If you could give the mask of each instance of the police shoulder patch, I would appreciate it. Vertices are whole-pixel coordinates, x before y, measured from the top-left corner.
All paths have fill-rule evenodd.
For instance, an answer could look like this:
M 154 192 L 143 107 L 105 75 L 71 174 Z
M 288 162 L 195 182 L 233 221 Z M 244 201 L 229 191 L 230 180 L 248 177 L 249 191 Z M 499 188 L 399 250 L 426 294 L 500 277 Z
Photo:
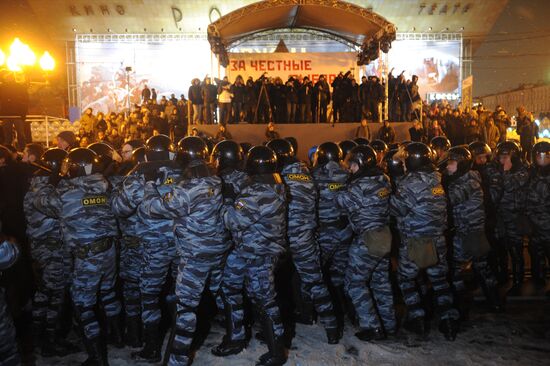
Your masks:
M 305 174 L 289 174 L 285 176 L 287 179 L 295 181 L 303 181 L 307 182 L 311 181 L 311 177 L 309 175 Z
M 81 199 L 81 204 L 84 206 L 105 205 L 107 204 L 107 197 L 105 196 L 92 196 L 88 197 L 85 197 Z
M 440 185 L 439 185 L 431 189 L 432 195 L 436 196 L 440 196 L 445 194 L 445 192 L 442 186 Z
M 235 208 L 239 210 L 243 209 L 245 206 L 243 202 L 239 200 L 235 202 Z
M 381 199 L 385 198 L 389 196 L 390 192 L 387 188 L 382 188 L 377 192 L 377 196 Z
M 329 183 L 328 185 L 328 189 L 331 191 L 338 191 L 343 189 L 345 185 L 342 183 Z
M 165 185 L 169 185 L 174 183 L 174 179 L 171 177 L 167 177 L 164 182 L 163 184 Z
M 210 197 L 214 196 L 215 192 L 213 188 L 209 188 L 207 192 L 207 196 Z
M 163 200 L 166 202 L 168 202 L 172 200 L 173 196 L 174 195 L 170 192 L 163 194 Z

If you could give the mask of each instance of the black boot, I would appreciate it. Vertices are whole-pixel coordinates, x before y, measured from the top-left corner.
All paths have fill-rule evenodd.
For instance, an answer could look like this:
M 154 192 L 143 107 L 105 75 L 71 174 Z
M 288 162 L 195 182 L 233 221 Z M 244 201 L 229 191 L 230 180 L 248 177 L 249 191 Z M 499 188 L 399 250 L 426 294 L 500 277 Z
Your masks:
M 341 307 L 347 315 L 348 318 L 353 325 L 357 325 L 358 322 L 356 312 L 353 304 L 346 294 L 343 286 L 339 286 L 335 288 L 337 297 Z
M 141 335 L 141 318 L 138 316 L 134 317 L 130 317 L 126 318 L 126 331 L 124 337 L 124 342 L 128 347 L 137 348 L 142 346 Z
M 301 305 L 300 308 L 301 308 L 299 312 L 296 312 L 295 317 L 295 321 L 298 323 L 307 325 L 311 325 L 315 323 L 315 317 L 314 304 L 310 301 L 304 300 Z
M 42 340 L 42 344 L 41 353 L 42 357 L 64 357 L 70 354 L 77 353 L 81 351 L 77 346 L 66 340 L 62 340 L 57 337 L 55 329 L 49 327 L 44 333 Z
M 445 338 L 450 341 L 455 341 L 459 328 L 458 324 L 459 324 L 457 320 L 446 318 L 447 319 L 443 319 L 440 321 L 439 328 L 440 332 L 444 334 Z
M 109 366 L 105 349 L 102 345 L 99 337 L 92 339 L 87 339 L 85 336 L 83 339 L 84 343 L 88 356 L 87 360 L 82 363 L 81 366 Z
M 144 345 L 141 351 L 137 352 L 133 352 L 131 355 L 132 359 L 139 361 L 143 361 L 151 363 L 157 363 L 161 361 L 161 348 L 159 323 L 154 323 L 145 325 L 143 330 L 144 338 Z
M 246 340 L 232 340 L 231 338 L 234 330 L 232 318 L 233 310 L 232 306 L 227 302 L 222 293 L 222 298 L 224 302 L 225 323 L 226 333 L 223 339 L 221 344 L 211 349 L 211 353 L 217 356 L 222 357 L 237 354 L 241 352 L 246 346 Z
M 487 304 L 490 312 L 499 313 L 504 312 L 504 302 L 499 293 L 498 286 L 493 286 L 489 287 L 484 280 L 480 280 L 480 286 L 487 300 Z
M 336 328 L 326 328 L 326 331 L 328 344 L 338 344 L 343 335 L 343 331 L 342 328 L 338 327 Z
M 264 314 L 262 321 L 262 328 L 266 343 L 269 351 L 261 356 L 259 360 L 256 364 L 256 366 L 282 366 L 287 361 L 287 357 L 286 350 L 284 346 L 284 342 L 282 338 L 277 338 L 274 333 L 273 324 L 272 320 L 266 315 Z
M 292 290 L 292 294 L 295 306 L 295 312 L 294 317 L 296 322 L 301 324 L 310 325 L 314 324 L 315 320 L 315 315 L 314 306 L 311 300 L 306 298 L 302 292 L 301 283 L 298 273 L 297 274 L 296 269 L 293 274 L 291 282 Z
M 512 265 L 513 279 L 512 288 L 509 289 L 508 294 L 510 296 L 519 296 L 521 293 L 522 286 L 524 278 L 524 269 L 523 248 L 519 245 L 513 245 L 510 249 L 510 254 L 512 261 Z
M 356 333 L 355 334 L 356 337 L 362 341 L 369 342 L 375 340 L 382 340 L 387 339 L 387 336 L 385 332 L 382 328 L 375 328 L 373 329 L 364 329 Z
M 412 319 L 411 319 L 407 321 L 404 325 L 404 329 L 415 334 L 419 336 L 420 339 L 425 339 L 427 338 L 428 332 L 429 327 L 426 326 L 426 322 L 424 318 L 420 317 Z
M 117 348 L 124 348 L 124 340 L 123 335 L 122 320 L 120 314 L 115 316 L 110 317 L 107 319 L 108 339 L 108 344 L 112 345 Z

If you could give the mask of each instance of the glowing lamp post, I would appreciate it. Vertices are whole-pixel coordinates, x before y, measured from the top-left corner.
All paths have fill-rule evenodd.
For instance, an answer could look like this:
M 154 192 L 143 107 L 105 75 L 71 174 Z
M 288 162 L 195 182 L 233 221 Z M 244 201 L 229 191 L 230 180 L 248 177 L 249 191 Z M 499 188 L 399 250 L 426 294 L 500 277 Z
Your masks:
M 31 68 L 35 66 L 37 62 L 37 58 L 34 52 L 30 47 L 30 46 L 22 42 L 19 38 L 15 38 L 9 48 L 9 55 L 0 50 L 0 68 L 4 68 L 12 72 L 17 75 L 25 72 L 27 68 Z M 55 61 L 48 51 L 45 51 L 39 60 L 40 69 L 47 73 L 53 71 L 55 67 Z M 25 75 L 19 75 L 24 78 L 25 78 Z
M 45 51 L 41 58 L 40 58 L 39 62 L 41 69 L 47 72 L 53 71 L 55 67 L 55 61 L 48 51 Z

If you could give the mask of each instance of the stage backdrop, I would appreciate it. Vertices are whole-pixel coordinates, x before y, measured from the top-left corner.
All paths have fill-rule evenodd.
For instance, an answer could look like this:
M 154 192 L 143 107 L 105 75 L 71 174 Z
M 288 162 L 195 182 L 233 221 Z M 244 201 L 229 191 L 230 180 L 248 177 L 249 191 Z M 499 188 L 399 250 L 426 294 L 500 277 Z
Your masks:
M 392 75 L 397 77 L 403 70 L 406 79 L 411 79 L 413 74 L 419 76 L 419 91 L 422 98 L 425 99 L 428 93 L 449 94 L 453 94 L 460 93 L 461 67 L 460 57 L 461 51 L 461 41 L 434 41 L 412 40 L 400 40 L 392 43 L 392 47 L 388 53 L 389 69 L 394 68 Z M 366 75 L 372 75 L 376 74 L 380 75 L 382 69 L 379 58 L 366 67 Z
M 292 76 L 300 79 L 306 76 L 314 83 L 318 81 L 319 75 L 324 74 L 327 78 L 330 85 L 339 72 L 345 73 L 350 69 L 357 80 L 356 53 L 229 53 L 230 62 L 225 71 L 230 81 L 234 82 L 235 78 L 240 74 L 245 80 L 250 76 L 255 80 L 266 73 L 268 77 L 280 77 L 284 83 Z
M 145 85 L 158 91 L 158 100 L 164 95 L 168 97 L 173 93 L 179 98 L 180 94 L 187 94 L 192 79 L 196 77 L 202 79 L 211 72 L 211 56 L 209 43 L 205 40 L 165 40 L 157 42 L 137 43 L 125 42 L 76 42 L 77 79 L 81 111 L 91 106 L 96 112 L 119 111 L 126 107 L 127 83 L 129 77 L 130 103 L 139 103 L 141 98 L 141 91 Z M 128 75 L 125 67 L 131 67 L 132 71 Z

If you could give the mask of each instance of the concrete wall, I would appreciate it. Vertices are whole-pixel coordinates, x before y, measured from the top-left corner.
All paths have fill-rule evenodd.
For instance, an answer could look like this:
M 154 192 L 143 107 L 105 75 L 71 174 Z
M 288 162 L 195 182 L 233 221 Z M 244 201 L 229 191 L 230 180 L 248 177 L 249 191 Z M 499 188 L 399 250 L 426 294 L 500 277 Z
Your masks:
M 276 125 L 276 129 L 282 138 L 292 136 L 298 140 L 298 157 L 303 160 L 307 160 L 307 152 L 311 146 L 330 141 L 336 142 L 347 139 L 353 139 L 356 128 L 361 124 L 357 123 L 341 123 L 333 124 L 322 123 L 320 124 L 280 124 Z M 265 133 L 267 125 L 263 124 L 239 124 L 235 125 L 231 124 L 227 128 L 235 141 L 242 142 L 248 142 L 254 145 L 262 144 L 265 140 Z M 390 123 L 396 132 L 396 142 L 410 139 L 408 130 L 412 125 L 412 123 Z M 193 125 L 200 131 L 210 136 L 215 136 L 218 129 L 218 125 Z M 371 132 L 371 136 L 375 136 L 378 130 L 383 125 L 378 123 L 369 123 L 369 128 Z

